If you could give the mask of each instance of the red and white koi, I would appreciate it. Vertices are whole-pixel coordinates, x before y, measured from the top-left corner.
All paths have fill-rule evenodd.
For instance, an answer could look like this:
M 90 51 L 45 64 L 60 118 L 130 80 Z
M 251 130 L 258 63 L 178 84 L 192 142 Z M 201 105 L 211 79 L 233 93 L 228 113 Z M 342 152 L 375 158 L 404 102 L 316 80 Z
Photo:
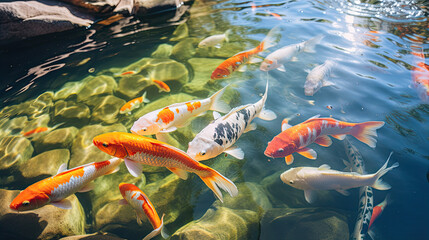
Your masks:
M 192 117 L 200 115 L 209 110 L 213 110 L 223 112 L 228 112 L 230 108 L 222 101 L 220 99 L 226 88 L 225 86 L 224 88 L 214 94 L 209 98 L 173 104 L 169 106 L 148 113 L 138 119 L 131 128 L 131 132 L 140 135 L 147 135 L 158 134 L 157 138 L 161 135 L 157 133 L 166 133 L 174 131 L 178 128 L 186 126 L 189 121 Z
M 317 153 L 312 149 L 306 147 L 314 142 L 325 147 L 329 147 L 332 143 L 331 139 L 326 135 L 329 135 L 342 141 L 346 135 L 351 135 L 369 146 L 374 148 L 376 144 L 376 139 L 377 135 L 376 130 L 382 127 L 385 123 L 382 121 L 372 121 L 360 123 L 350 123 L 333 119 L 334 118 L 318 118 L 318 115 L 317 115 L 298 125 L 292 126 L 287 123 L 282 123 L 282 132 L 273 138 L 272 142 L 269 142 L 264 154 L 269 157 L 276 158 L 285 157 L 286 162 L 288 165 L 293 163 L 293 157 L 292 153 L 297 152 L 303 156 L 310 159 L 317 159 Z
M 267 97 L 268 87 L 268 81 L 267 83 L 265 93 L 261 100 L 260 100 L 254 104 L 250 104 L 237 107 L 224 116 L 215 116 L 216 119 L 201 131 L 195 137 L 189 144 L 187 152 L 190 156 L 198 161 L 205 160 L 216 157 L 223 152 L 227 153 L 236 158 L 243 159 L 244 153 L 240 148 L 233 146 L 238 139 L 243 133 L 256 129 L 255 125 L 250 123 L 254 118 L 258 117 L 265 120 L 272 120 L 276 118 L 276 114 L 273 112 L 264 108 Z
M 10 205 L 11 210 L 24 211 L 36 209 L 44 206 L 50 204 L 60 208 L 67 209 L 71 209 L 71 202 L 65 198 L 77 192 L 85 192 L 93 189 L 92 181 L 101 176 L 113 173 L 119 170 L 119 164 L 123 161 L 117 158 L 113 158 L 106 161 L 91 163 L 68 170 L 66 168 L 66 164 L 61 165 L 56 175 L 42 180 L 31 185 L 25 189 L 15 197 Z
M 333 85 L 335 84 L 327 80 L 329 77 L 331 73 L 332 67 L 336 66 L 335 62 L 334 62 L 330 60 L 326 60 L 323 64 L 316 67 L 311 70 L 308 74 L 306 78 L 306 81 L 304 85 L 304 91 L 306 96 L 313 96 L 320 88 Z
M 153 205 L 145 193 L 136 186 L 132 184 L 126 183 L 119 183 L 119 189 L 123 197 L 119 202 L 121 205 L 125 205 L 129 204 L 135 211 L 137 216 L 137 221 L 140 226 L 145 214 L 153 227 L 155 229 L 142 240 L 148 240 L 156 236 L 161 233 L 162 237 L 165 239 L 169 237 L 165 230 L 164 223 L 164 213 L 161 218 L 161 220 Z
M 387 168 L 391 153 L 385 164 L 375 173 L 362 175 L 355 172 L 344 172 L 333 170 L 331 170 L 329 166 L 325 164 L 318 168 L 312 167 L 304 167 L 292 168 L 282 173 L 280 177 L 283 182 L 293 187 L 304 191 L 306 202 L 313 203 L 316 197 L 315 190 L 335 190 L 344 195 L 348 196 L 350 194 L 345 190 L 352 188 L 367 186 L 370 186 L 379 190 L 387 190 L 391 188 L 389 184 L 381 181 L 381 177 L 391 170 L 399 166 L 397 162 L 390 167 Z
M 293 57 L 302 52 L 314 53 L 315 45 L 319 43 L 324 37 L 324 35 L 318 35 L 318 36 L 303 42 L 286 46 L 279 49 L 273 52 L 266 57 L 260 66 L 260 70 L 265 71 L 269 71 L 275 69 L 285 72 L 284 64 L 291 60 Z
M 129 133 L 117 132 L 113 132 L 96 136 L 93 140 L 94 145 L 104 152 L 116 157 L 124 159 L 126 165 L 129 171 L 133 176 L 138 177 L 142 172 L 142 164 L 153 166 L 167 167 L 171 171 L 183 179 L 187 179 L 189 172 L 196 173 L 214 193 L 218 199 L 222 202 L 222 194 L 218 187 L 226 191 L 232 196 L 236 196 L 238 191 L 234 183 L 213 169 L 193 159 L 183 151 L 163 142 L 150 138 Z
M 49 127 L 37 127 L 33 129 L 26 132 L 22 131 L 21 130 L 21 135 L 25 137 L 31 137 L 36 134 L 40 133 L 49 132 L 54 130 L 60 126 L 64 124 L 65 123 L 60 123 L 51 128 Z
M 150 102 L 146 97 L 146 92 L 144 92 L 142 96 L 131 100 L 122 106 L 119 113 L 122 114 L 131 114 L 131 111 L 139 107 L 142 103 L 146 103 Z

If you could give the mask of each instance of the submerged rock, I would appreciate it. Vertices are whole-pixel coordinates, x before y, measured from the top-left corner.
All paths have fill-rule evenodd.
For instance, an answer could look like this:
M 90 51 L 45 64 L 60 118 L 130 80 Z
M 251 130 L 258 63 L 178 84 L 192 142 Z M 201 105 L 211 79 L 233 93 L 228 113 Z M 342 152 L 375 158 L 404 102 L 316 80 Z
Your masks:
M 169 58 L 172 52 L 173 46 L 169 44 L 160 44 L 157 48 L 151 55 L 151 57 L 156 58 L 162 59 L 163 58 Z
M 85 214 L 80 203 L 74 194 L 67 198 L 72 204 L 72 209 L 63 209 L 48 205 L 35 210 L 22 212 L 17 212 L 10 209 L 9 205 L 15 197 L 19 194 L 20 190 L 14 190 L 12 191 L 0 189 L 0 201 L 6 204 L 1 204 L 0 209 L 0 239 L 57 239 L 64 236 L 85 234 Z
M 76 103 L 72 101 L 66 101 L 60 100 L 55 103 L 54 107 L 53 118 L 56 123 L 60 123 L 64 122 L 68 124 L 73 125 L 77 127 L 85 126 L 89 122 L 90 116 L 90 110 L 86 104 L 80 103 Z
M 21 130 L 24 129 L 28 122 L 28 118 L 25 116 L 21 117 L 13 118 L 9 120 L 7 118 L 3 118 L 0 123 L 0 128 L 3 134 L 3 135 L 12 134 L 21 134 Z
M 266 212 L 261 222 L 261 230 L 260 239 L 282 239 L 325 240 L 345 240 L 349 239 L 349 231 L 346 217 L 342 214 L 334 210 L 323 208 L 301 208 L 299 209 L 273 209 Z
M 54 94 L 54 99 L 55 101 L 62 100 L 75 100 L 77 99 L 77 95 L 81 88 L 82 88 L 83 82 L 79 81 L 80 82 L 69 82 L 65 83 L 63 87 L 58 91 Z
M 31 158 L 34 150 L 32 144 L 27 138 L 18 136 L 8 136 L 0 139 L 0 170 L 7 170 L 11 173 L 19 168 L 21 164 L 22 164 Z
M 235 210 L 224 207 L 219 207 L 215 209 L 210 209 L 198 220 L 189 223 L 178 230 L 171 237 L 172 240 L 179 239 L 253 239 L 258 239 L 259 225 L 259 218 L 256 212 L 248 210 Z
M 121 124 L 115 124 L 113 125 L 106 126 L 98 125 L 89 125 L 82 128 L 78 133 L 72 145 L 71 152 L 71 158 L 69 164 L 69 168 L 80 166 L 88 163 L 102 161 L 107 160 L 112 157 L 99 149 L 94 145 L 92 141 L 95 136 L 105 133 L 110 132 L 127 132 L 126 128 Z
M 217 66 L 225 60 L 220 59 L 204 58 L 193 58 L 188 60 L 188 61 L 191 66 L 193 70 L 194 75 L 192 80 L 188 83 L 183 86 L 183 91 L 190 94 L 202 96 L 207 96 L 210 90 L 216 90 L 220 86 L 207 86 L 211 81 L 211 75 L 213 70 L 217 68 Z
M 47 150 L 63 148 L 70 148 L 75 137 L 79 131 L 77 128 L 73 127 L 69 127 L 67 128 L 63 128 L 57 129 L 52 131 L 46 135 L 33 140 L 34 141 L 34 145 L 37 152 L 47 151 Z
M 189 30 L 187 24 L 188 23 L 183 23 L 179 25 L 178 25 L 174 32 L 173 33 L 171 38 L 170 41 L 179 41 L 183 39 L 188 37 L 189 35 Z
M 59 168 L 63 163 L 67 164 L 70 158 L 70 153 L 68 149 L 56 149 L 54 150 L 46 151 L 30 159 L 23 165 L 19 168 L 23 177 L 27 179 L 31 179 L 38 178 L 38 180 L 55 175 L 56 175 Z
M 89 76 L 83 80 L 82 79 L 83 85 L 82 87 L 77 94 L 77 101 L 82 102 L 87 100 L 93 96 L 102 95 L 112 95 L 118 86 L 116 82 L 113 78 L 109 76 L 100 75 L 98 76 Z
M 195 42 L 196 40 L 192 38 L 188 38 L 182 40 L 173 47 L 172 52 L 172 57 L 181 61 L 183 61 L 192 58 L 195 54 L 195 46 L 194 48 Z
M 126 103 L 125 101 L 112 95 L 101 97 L 95 97 L 88 99 L 88 105 L 92 107 L 91 122 L 103 122 L 108 124 L 112 124 L 117 122 L 117 116 L 121 107 Z

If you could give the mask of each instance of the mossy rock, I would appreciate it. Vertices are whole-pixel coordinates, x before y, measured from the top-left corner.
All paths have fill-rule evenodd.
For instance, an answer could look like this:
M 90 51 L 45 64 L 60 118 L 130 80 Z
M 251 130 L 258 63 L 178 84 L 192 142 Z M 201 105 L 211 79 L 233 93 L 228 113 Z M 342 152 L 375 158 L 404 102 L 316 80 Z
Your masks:
M 0 207 L 0 236 L 3 239 L 58 239 L 63 236 L 80 235 L 85 234 L 85 214 L 81 205 L 78 199 L 75 195 L 71 195 L 66 199 L 71 201 L 72 209 L 63 209 L 55 207 L 52 205 L 47 205 L 35 210 L 22 212 L 17 212 L 10 209 L 8 204 L 2 204 Z M 12 190 L 14 191 L 0 189 L 0 201 L 4 203 L 10 203 L 19 194 L 20 190 Z
M 23 134 L 40 127 L 48 127 L 48 123 L 49 124 L 51 119 L 49 115 L 47 114 L 43 114 L 37 118 L 30 121 L 26 122 L 25 127 L 22 129 L 21 134 Z M 47 131 L 42 131 L 44 132 L 35 133 L 28 136 L 29 137 L 36 137 L 44 135 L 48 134 L 47 133 Z
M 104 133 L 111 132 L 127 132 L 125 127 L 121 124 L 115 124 L 113 125 L 104 126 L 100 125 L 88 125 L 80 129 L 73 142 L 71 150 L 71 158 L 69 164 L 69 168 L 80 166 L 91 162 L 95 162 L 107 160 L 111 158 L 111 156 L 105 153 L 96 147 L 92 142 L 94 137 Z
M 187 61 L 191 66 L 193 70 L 193 76 L 192 80 L 183 86 L 183 91 L 190 94 L 194 95 L 203 96 L 207 96 L 210 90 L 214 91 L 214 90 L 218 89 L 218 90 L 222 87 L 219 85 L 215 85 L 211 79 L 211 75 L 214 70 L 224 61 L 223 59 L 203 58 L 192 58 Z
M 29 159 L 30 159 L 32 155 L 34 150 L 32 144 L 27 138 L 18 136 L 8 136 L 0 139 L 0 170 L 8 170 L 9 174 L 16 170 Z
M 58 91 L 54 94 L 54 101 L 63 100 L 75 100 L 77 99 L 77 95 L 81 89 L 84 83 L 81 81 L 77 82 L 68 82 Z
M 3 136 L 5 136 L 9 134 L 21 134 L 22 130 L 25 128 L 28 123 L 28 117 L 24 116 L 20 117 L 18 117 L 10 119 L 4 118 L 0 120 L 0 130 Z
M 179 25 L 178 25 L 174 32 L 173 33 L 171 39 L 170 37 L 170 41 L 179 41 L 189 36 L 189 30 L 187 24 L 188 23 L 183 23 Z
M 113 93 L 116 89 L 118 85 L 114 79 L 112 77 L 108 76 L 101 75 L 99 76 L 89 76 L 83 80 L 83 84 L 84 83 L 82 87 L 77 94 L 77 101 L 82 102 L 88 99 L 93 96 L 100 95 L 112 95 Z
M 171 240 L 182 239 L 214 239 L 258 239 L 259 227 L 259 220 L 258 213 L 248 210 L 237 210 L 224 207 L 216 207 L 218 208 L 208 210 L 200 219 L 189 223 L 178 230 L 172 235 Z
M 77 103 L 73 101 L 66 101 L 60 100 L 55 102 L 53 115 L 53 118 L 56 123 L 66 123 L 78 127 L 84 126 L 88 124 L 90 117 L 91 112 L 88 106 L 82 103 Z
M 162 59 L 165 58 L 169 58 L 172 52 L 173 46 L 169 44 L 160 44 L 154 52 L 152 52 L 151 57 L 154 58 Z
M 108 124 L 112 124 L 117 122 L 117 116 L 119 113 L 120 109 L 126 102 L 122 99 L 119 98 L 112 95 L 108 95 L 101 97 L 95 97 L 89 98 L 88 105 L 93 107 L 91 117 L 91 121 L 96 123 L 103 122 Z
M 36 151 L 37 152 L 47 151 L 47 150 L 63 148 L 70 148 L 74 139 L 79 131 L 77 128 L 73 127 L 69 127 L 67 128 L 62 128 L 54 130 L 50 132 L 46 135 L 37 139 L 33 140 Z
M 174 46 L 171 54 L 172 58 L 177 59 L 181 61 L 183 61 L 191 58 L 195 55 L 196 51 L 194 45 L 198 44 L 198 41 L 192 38 L 188 38 L 182 40 L 175 45 Z M 196 44 L 194 42 L 194 41 L 197 42 Z
M 268 210 L 261 221 L 261 234 L 259 239 L 291 239 L 314 240 L 345 240 L 349 239 L 349 231 L 347 217 L 342 213 L 335 210 L 323 208 L 317 208 L 281 209 Z
M 54 150 L 46 151 L 30 159 L 23 165 L 20 168 L 21 173 L 24 178 L 29 179 L 33 179 L 38 178 L 36 179 L 41 180 L 44 178 L 51 176 L 56 175 L 59 168 L 63 163 L 67 164 L 70 158 L 70 153 L 68 149 L 56 149 Z

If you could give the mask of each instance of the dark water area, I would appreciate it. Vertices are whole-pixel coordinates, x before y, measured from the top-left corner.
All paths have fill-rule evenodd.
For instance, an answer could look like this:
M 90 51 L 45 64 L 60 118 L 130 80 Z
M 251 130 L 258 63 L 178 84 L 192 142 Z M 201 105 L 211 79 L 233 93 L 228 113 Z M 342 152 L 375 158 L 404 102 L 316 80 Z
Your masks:
M 330 117 L 346 122 L 384 121 L 385 125 L 377 131 L 377 145 L 372 148 L 352 137 L 347 137 L 363 156 L 367 173 L 375 173 L 393 151 L 389 166 L 398 161 L 399 166 L 382 177 L 392 187 L 389 191 L 374 190 L 374 205 L 379 204 L 389 193 L 391 201 L 374 224 L 375 239 L 429 239 L 429 103 L 414 86 L 414 74 L 419 63 L 426 60 L 415 56 L 418 52 L 429 58 L 428 4 L 424 1 L 352 1 L 308 0 L 303 1 L 196 1 L 184 15 L 171 21 L 173 14 L 145 19 L 126 17 L 108 26 L 98 25 L 26 40 L 12 44 L 0 45 L 0 92 L 1 138 L 11 137 L 40 125 L 52 126 L 65 121 L 58 129 L 76 127 L 79 131 L 69 145 L 60 147 L 69 150 L 69 167 L 91 162 L 109 159 L 107 155 L 101 155 L 91 142 L 94 132 L 85 132 L 85 126 L 112 131 L 129 131 L 132 123 L 144 113 L 172 104 L 169 97 L 183 94 L 177 102 L 188 101 L 187 96 L 202 100 L 228 84 L 232 90 L 225 95 L 231 108 L 257 102 L 265 91 L 265 83 L 270 81 L 266 108 L 278 114 L 274 121 L 254 120 L 258 128 L 242 135 L 236 144 L 245 154 L 244 161 L 222 154 L 203 163 L 217 170 L 230 179 L 238 186 L 240 204 L 228 202 L 223 206 L 196 176 L 177 184 L 174 194 L 167 194 L 160 208 L 153 202 L 159 214 L 166 213 L 167 226 L 171 234 L 206 215 L 208 211 L 225 207 L 244 215 L 243 201 L 257 202 L 255 209 L 245 209 L 258 213 L 257 221 L 248 224 L 249 228 L 245 235 L 216 235 L 220 238 L 259 239 L 307 239 L 300 223 L 306 223 L 310 230 L 319 223 L 310 216 L 324 216 L 333 212 L 344 222 L 350 236 L 355 225 L 359 201 L 359 189 L 350 189 L 350 196 L 344 196 L 334 191 L 320 191 L 317 202 L 310 204 L 305 201 L 303 191 L 295 189 L 281 182 L 279 175 L 292 167 L 329 165 L 332 169 L 343 171 L 343 160 L 347 158 L 343 142 L 332 138 L 333 145 L 326 148 L 313 143 L 308 146 L 318 153 L 315 161 L 294 153 L 295 162 L 286 166 L 284 158 L 272 159 L 264 155 L 267 143 L 280 133 L 282 120 L 288 118 L 291 125 L 298 124 L 313 116 Z M 110 222 L 101 224 L 97 212 L 121 198 L 117 187 L 118 181 L 132 181 L 152 193 L 148 198 L 164 199 L 156 194 L 154 184 L 170 176 L 168 171 L 149 169 L 144 178 L 136 180 L 128 174 L 124 165 L 114 181 L 106 176 L 96 182 L 95 193 L 77 193 L 86 215 L 86 233 L 105 231 L 124 238 L 140 239 L 152 230 L 148 221 L 139 231 L 132 214 L 128 223 L 114 214 Z M 324 36 L 311 52 L 300 52 L 284 64 L 286 72 L 275 70 L 266 72 L 259 69 L 260 63 L 249 64 L 246 72 L 235 72 L 227 79 L 209 82 L 210 74 L 219 63 L 239 52 L 254 48 L 265 38 L 268 32 L 276 26 L 281 26 L 281 37 L 277 45 L 258 55 L 263 58 L 281 47 L 302 42 L 317 36 Z M 173 60 L 175 65 L 183 66 L 179 70 L 163 69 L 169 74 L 179 76 L 186 75 L 185 80 L 164 77 L 172 89 L 170 93 L 160 92 L 153 86 L 142 87 L 122 84 L 127 77 L 120 74 L 146 64 L 142 59 L 149 58 L 148 69 L 159 64 L 152 53 L 167 43 L 173 47 L 167 61 Z M 304 94 L 304 84 L 309 71 L 323 64 L 327 59 L 336 63 L 328 80 L 335 85 L 321 87 L 312 97 Z M 146 91 L 151 102 L 129 115 L 108 112 L 115 107 L 108 106 L 100 114 L 99 98 L 114 96 L 118 104 L 140 96 Z M 45 177 L 47 173 L 25 178 L 24 172 L 15 167 L 9 169 L 1 167 L 0 176 L 2 189 L 19 190 Z M 210 112 L 194 119 L 190 125 L 171 134 L 176 140 L 177 147 L 185 151 L 193 137 L 213 119 Z M 85 84 L 94 77 L 109 76 L 117 85 L 113 91 L 97 95 L 98 88 L 84 93 L 95 98 L 87 100 L 77 89 L 74 93 L 67 83 Z M 20 154 L 27 156 L 21 160 L 23 166 L 31 158 L 51 149 L 42 144 L 42 137 L 28 138 L 35 151 L 23 154 L 23 150 L 2 150 L 2 154 L 14 157 L 0 157 L 0 161 L 11 161 Z M 61 101 L 88 106 L 89 115 L 82 120 L 57 114 Z M 229 42 L 224 42 L 220 48 L 201 49 L 197 47 L 200 41 L 209 36 L 223 33 L 230 29 Z M 19 108 L 20 104 L 30 103 L 45 93 L 52 94 L 51 102 L 34 114 Z M 291 220 L 284 220 L 283 211 L 293 211 Z M 212 229 L 222 229 L 222 225 L 210 222 Z M 291 223 L 296 230 L 284 233 Z

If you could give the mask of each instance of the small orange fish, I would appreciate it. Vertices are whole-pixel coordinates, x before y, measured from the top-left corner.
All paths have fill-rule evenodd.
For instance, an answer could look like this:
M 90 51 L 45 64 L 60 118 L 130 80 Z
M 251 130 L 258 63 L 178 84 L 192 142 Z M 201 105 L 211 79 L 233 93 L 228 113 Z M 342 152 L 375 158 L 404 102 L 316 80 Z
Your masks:
M 425 57 L 421 48 L 421 47 L 416 46 L 412 46 L 413 51 L 411 53 L 415 56 L 414 63 L 416 66 L 415 65 L 412 69 L 412 76 L 413 86 L 416 90 L 418 93 L 420 99 L 425 103 L 429 103 L 429 65 L 425 63 Z
M 373 208 L 373 210 L 370 222 L 369 223 L 368 229 L 370 229 L 375 220 L 379 217 L 387 205 L 390 201 L 390 195 L 387 195 L 383 202 L 382 202 Z
M 26 132 L 21 131 L 21 135 L 25 137 L 28 137 L 33 135 L 34 134 L 41 133 L 54 130 L 55 129 L 64 124 L 65 123 L 60 123 L 51 128 L 47 127 L 38 127 Z
M 317 153 L 312 149 L 306 147 L 314 142 L 322 146 L 327 147 L 331 145 L 333 141 L 326 135 L 329 135 L 342 141 L 346 135 L 351 135 L 371 147 L 375 147 L 376 143 L 375 137 L 377 136 L 376 130 L 382 127 L 385 123 L 381 121 L 374 121 L 359 123 L 350 123 L 336 120 L 332 118 L 319 118 L 315 116 L 298 125 L 292 126 L 284 122 L 282 124 L 282 132 L 273 138 L 272 142 L 269 142 L 264 154 L 269 157 L 276 158 L 285 157 L 286 163 L 289 165 L 293 163 L 293 153 L 297 152 L 303 156 L 310 159 L 317 159 Z
M 125 75 L 134 74 L 137 72 L 133 71 L 126 71 L 128 72 L 124 72 L 119 75 L 123 75 L 121 76 Z
M 120 114 L 127 114 L 125 113 L 131 114 L 131 111 L 137 108 L 142 104 L 140 103 L 146 103 L 150 102 L 146 97 L 146 92 L 144 92 L 142 96 L 131 100 L 122 106 L 120 110 Z
M 11 210 L 24 211 L 36 209 L 44 206 L 50 204 L 60 208 L 67 209 L 71 209 L 71 203 L 66 198 L 76 192 L 83 192 L 90 191 L 93 187 L 91 184 L 92 180 L 96 179 L 97 177 L 113 173 L 119 170 L 119 164 L 123 161 L 117 158 L 113 158 L 106 161 L 91 163 L 68 170 L 66 168 L 66 164 L 61 165 L 56 175 L 42 180 L 31 185 L 19 193 L 17 197 L 15 197 L 10 205 Z
M 166 92 L 170 92 L 170 88 L 165 82 L 157 80 L 152 80 L 155 85 L 159 88 L 159 92 L 163 91 Z
M 276 19 L 281 20 L 282 20 L 282 17 L 278 14 L 272 12 L 268 10 L 265 10 L 265 11 L 276 18 Z
M 163 214 L 160 220 L 160 218 L 151 202 L 145 193 L 136 186 L 132 184 L 125 183 L 121 183 L 119 186 L 120 191 L 124 199 L 121 199 L 120 202 L 121 205 L 125 205 L 129 204 L 136 211 L 138 224 L 140 225 L 142 224 L 141 220 L 145 217 L 143 216 L 146 215 L 154 229 L 154 230 L 145 237 L 144 240 L 153 238 L 154 237 L 161 233 L 161 234 L 164 239 L 169 237 L 165 231 L 163 219 L 165 214 Z
M 171 171 L 183 179 L 187 179 L 189 171 L 198 175 L 204 182 L 214 193 L 221 202 L 223 202 L 222 194 L 218 187 L 228 192 L 232 196 L 236 196 L 238 191 L 234 183 L 213 169 L 193 159 L 183 151 L 163 142 L 150 138 L 129 133 L 121 132 L 112 132 L 96 136 L 93 140 L 94 145 L 107 154 L 124 159 L 126 165 L 129 171 L 133 176 L 138 177 L 142 172 L 142 164 L 153 166 L 167 167 Z

